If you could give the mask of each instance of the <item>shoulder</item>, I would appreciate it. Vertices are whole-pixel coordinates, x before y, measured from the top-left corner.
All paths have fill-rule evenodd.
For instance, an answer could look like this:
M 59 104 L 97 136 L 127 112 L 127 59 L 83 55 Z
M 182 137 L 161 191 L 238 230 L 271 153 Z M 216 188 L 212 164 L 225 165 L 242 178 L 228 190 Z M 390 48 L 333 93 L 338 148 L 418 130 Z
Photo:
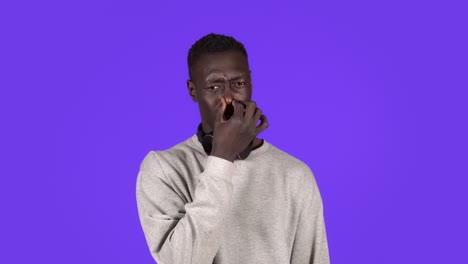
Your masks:
M 262 156 L 268 164 L 268 169 L 281 176 L 287 186 L 289 186 L 297 198 L 297 203 L 302 204 L 306 201 L 311 201 L 316 197 L 320 197 L 318 185 L 314 174 L 310 166 L 305 162 L 282 150 L 272 145 L 271 145 L 266 155 L 262 155 Z
M 306 163 L 299 159 L 275 147 L 271 147 L 273 155 L 277 156 L 277 163 L 281 166 L 285 168 L 292 173 L 288 176 L 300 176 L 295 178 L 296 182 L 298 186 L 297 192 L 298 191 L 300 198 L 300 203 L 314 203 L 320 205 L 322 201 L 321 195 L 317 181 L 313 171 Z
M 178 164 L 182 165 L 188 162 L 188 161 L 196 159 L 196 156 L 201 154 L 200 149 L 195 145 L 193 141 L 193 137 L 186 140 L 175 145 L 170 148 L 163 150 L 151 150 L 147 153 L 142 162 L 140 166 L 140 171 L 148 171 L 164 169 L 168 167 L 174 167 Z
M 288 179 L 293 181 L 297 184 L 299 189 L 303 189 L 316 191 L 318 188 L 316 179 L 313 171 L 311 167 L 303 161 L 284 151 L 270 144 L 270 147 L 268 153 L 265 158 L 269 159 L 269 166 L 275 171 L 281 171 Z
M 272 160 L 272 165 L 276 167 L 283 168 L 294 173 L 305 174 L 313 174 L 311 168 L 303 161 L 280 149 L 270 143 L 269 155 Z

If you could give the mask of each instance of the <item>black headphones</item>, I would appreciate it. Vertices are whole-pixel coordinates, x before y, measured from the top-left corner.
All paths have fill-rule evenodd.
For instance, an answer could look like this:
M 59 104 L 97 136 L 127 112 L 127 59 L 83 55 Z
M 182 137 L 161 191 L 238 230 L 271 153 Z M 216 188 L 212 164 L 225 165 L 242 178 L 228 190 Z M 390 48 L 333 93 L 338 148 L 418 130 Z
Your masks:
M 210 155 L 212 148 L 213 136 L 213 132 L 206 134 L 202 129 L 202 124 L 200 123 L 198 127 L 197 136 L 199 141 L 202 145 L 207 155 Z M 253 140 L 249 143 L 249 144 L 242 152 L 237 155 L 236 159 L 239 160 L 243 160 L 247 158 L 251 151 L 252 150 Z

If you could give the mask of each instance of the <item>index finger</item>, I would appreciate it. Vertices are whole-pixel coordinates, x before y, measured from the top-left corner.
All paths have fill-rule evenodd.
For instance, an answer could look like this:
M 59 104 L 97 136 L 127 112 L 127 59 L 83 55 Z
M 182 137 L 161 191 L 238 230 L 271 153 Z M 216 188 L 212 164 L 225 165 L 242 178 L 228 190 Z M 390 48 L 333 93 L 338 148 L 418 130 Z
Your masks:
M 255 114 L 257 107 L 256 103 L 253 101 L 244 101 L 245 107 L 245 115 L 244 117 L 248 120 L 252 120 L 250 119 L 255 118 L 254 114 Z
M 256 135 L 257 135 L 262 132 L 267 128 L 268 128 L 268 121 L 265 115 L 261 115 L 259 120 L 262 122 L 256 127 L 255 131 Z
M 236 117 L 238 119 L 242 119 L 244 114 L 245 105 L 241 101 L 235 100 L 233 100 L 232 103 L 234 110 L 233 117 Z

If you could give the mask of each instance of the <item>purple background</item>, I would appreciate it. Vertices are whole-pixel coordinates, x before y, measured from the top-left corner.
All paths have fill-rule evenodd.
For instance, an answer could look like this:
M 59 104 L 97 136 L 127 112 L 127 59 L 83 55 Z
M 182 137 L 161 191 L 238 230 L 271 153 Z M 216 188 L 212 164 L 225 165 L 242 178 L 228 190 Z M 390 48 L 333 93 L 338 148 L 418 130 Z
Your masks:
M 254 99 L 269 118 L 270 126 L 260 137 L 306 162 L 314 172 L 322 193 L 332 263 L 467 263 L 467 134 L 467 72 L 467 7 L 460 1 L 400 1 L 298 1 L 258 3 L 254 1 L 164 3 L 160 1 L 31 1 L 0 4 L 1 46 L 0 54 L 1 178 L 0 263 L 153 263 L 137 215 L 135 185 L 140 162 L 150 150 L 168 148 L 193 135 L 200 120 L 197 105 L 190 100 L 185 84 L 187 77 L 186 55 L 192 43 L 205 34 L 214 32 L 232 35 L 244 43 L 249 53 L 254 85 Z

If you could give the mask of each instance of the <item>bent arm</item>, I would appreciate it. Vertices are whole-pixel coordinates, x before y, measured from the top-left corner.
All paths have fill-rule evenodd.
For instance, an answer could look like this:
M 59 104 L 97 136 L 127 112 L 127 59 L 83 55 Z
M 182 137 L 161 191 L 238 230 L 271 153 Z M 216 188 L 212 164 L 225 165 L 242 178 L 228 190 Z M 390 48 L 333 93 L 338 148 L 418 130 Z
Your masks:
M 137 201 L 140 220 L 151 254 L 158 264 L 211 264 L 219 248 L 222 222 L 230 205 L 232 193 L 232 174 L 235 168 L 233 163 L 221 158 L 210 156 L 206 159 L 205 169 L 199 176 L 199 181 L 194 194 L 193 202 L 186 204 L 169 183 L 157 159 L 157 153 L 151 152 L 143 162 L 137 180 Z

